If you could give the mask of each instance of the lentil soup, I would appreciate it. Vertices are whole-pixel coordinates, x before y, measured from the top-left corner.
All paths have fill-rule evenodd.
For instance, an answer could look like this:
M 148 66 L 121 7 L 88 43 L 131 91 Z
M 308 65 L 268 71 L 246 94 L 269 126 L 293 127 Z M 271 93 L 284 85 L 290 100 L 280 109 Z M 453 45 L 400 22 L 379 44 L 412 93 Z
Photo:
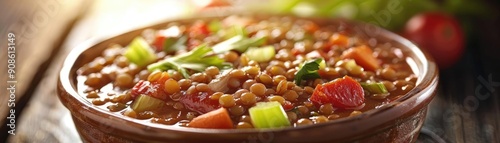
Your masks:
M 96 106 L 130 118 L 161 124 L 198 128 L 231 129 L 292 127 L 322 123 L 342 118 L 359 115 L 369 110 L 378 108 L 395 100 L 412 90 L 416 85 L 417 77 L 408 64 L 406 52 L 388 43 L 381 43 L 356 34 L 354 30 L 338 25 L 325 25 L 308 20 L 283 17 L 274 17 L 266 19 L 257 19 L 250 17 L 230 16 L 222 19 L 197 21 L 187 24 L 171 23 L 165 28 L 144 30 L 142 34 L 125 45 L 111 45 L 96 58 L 77 70 L 78 91 Z

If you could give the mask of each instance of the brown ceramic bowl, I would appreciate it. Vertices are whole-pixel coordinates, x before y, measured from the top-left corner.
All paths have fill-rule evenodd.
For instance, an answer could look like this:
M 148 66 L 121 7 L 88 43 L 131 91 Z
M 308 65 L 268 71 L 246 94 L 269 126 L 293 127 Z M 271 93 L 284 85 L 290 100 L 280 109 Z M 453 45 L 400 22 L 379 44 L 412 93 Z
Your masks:
M 358 116 L 339 119 L 325 123 L 306 126 L 261 130 L 243 130 L 233 129 L 229 130 L 213 129 L 201 129 L 170 126 L 143 122 L 98 108 L 77 92 L 76 70 L 96 57 L 110 44 L 115 43 L 126 45 L 145 28 L 137 29 L 123 34 L 98 41 L 90 41 L 73 50 L 67 58 L 61 71 L 58 84 L 58 94 L 61 101 L 70 111 L 76 127 L 81 137 L 84 142 L 153 142 L 186 143 L 214 142 L 221 143 L 248 143 L 252 142 L 263 143 L 277 142 L 288 143 L 307 143 L 342 142 L 415 142 L 422 126 L 427 112 L 428 103 L 434 98 L 438 81 L 438 70 L 434 61 L 416 46 L 407 40 L 393 33 L 374 26 L 345 20 L 305 18 L 314 21 L 321 25 L 326 24 L 341 24 L 353 29 L 360 35 L 375 39 L 380 42 L 388 42 L 402 49 L 408 56 L 407 61 L 418 78 L 416 87 L 403 97 L 383 107 L 365 112 Z M 158 28 L 166 26 L 169 21 L 146 28 Z M 193 22 L 194 18 L 174 21 L 181 23 Z M 253 16 L 259 19 L 269 16 Z M 215 17 L 205 17 L 202 19 L 209 19 Z

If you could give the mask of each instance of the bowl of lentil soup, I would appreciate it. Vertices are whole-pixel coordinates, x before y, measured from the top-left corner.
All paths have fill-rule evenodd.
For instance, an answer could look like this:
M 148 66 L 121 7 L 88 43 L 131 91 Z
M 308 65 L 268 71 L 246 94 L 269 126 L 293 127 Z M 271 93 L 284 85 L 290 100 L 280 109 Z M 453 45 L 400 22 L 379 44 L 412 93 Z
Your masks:
M 300 18 L 285 16 L 221 16 L 171 21 L 129 32 L 97 42 L 89 42 L 71 52 L 62 68 L 58 85 L 59 97 L 63 104 L 70 110 L 76 127 L 83 140 L 90 142 L 247 142 L 253 140 L 259 142 L 358 142 L 414 142 L 423 123 L 428 105 L 435 94 L 438 72 L 434 61 L 410 42 L 395 34 L 371 25 L 339 19 Z

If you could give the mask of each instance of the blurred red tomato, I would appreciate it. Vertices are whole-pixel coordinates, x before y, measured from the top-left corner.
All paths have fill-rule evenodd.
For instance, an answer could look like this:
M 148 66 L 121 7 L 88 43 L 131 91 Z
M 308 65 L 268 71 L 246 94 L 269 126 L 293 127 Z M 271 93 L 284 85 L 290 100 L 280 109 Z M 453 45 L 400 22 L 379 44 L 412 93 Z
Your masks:
M 194 3 L 203 9 L 208 8 L 216 7 L 220 7 L 231 6 L 231 4 L 226 0 L 195 0 Z
M 453 17 L 443 13 L 435 12 L 430 12 L 417 15 L 413 17 L 407 22 L 404 33 L 403 35 L 431 54 L 436 61 L 438 65 L 442 70 L 451 66 L 459 60 L 464 50 L 464 36 L 461 28 L 459 24 Z

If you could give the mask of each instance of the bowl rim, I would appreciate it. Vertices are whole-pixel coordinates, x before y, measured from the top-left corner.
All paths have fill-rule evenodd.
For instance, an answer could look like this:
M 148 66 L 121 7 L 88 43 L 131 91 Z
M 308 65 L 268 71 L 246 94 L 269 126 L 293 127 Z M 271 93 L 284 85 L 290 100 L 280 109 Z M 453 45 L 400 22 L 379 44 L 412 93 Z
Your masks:
M 134 31 L 143 29 L 171 22 L 184 21 L 194 21 L 200 19 L 205 19 L 225 17 L 226 15 L 222 16 L 218 15 L 216 16 L 189 17 L 176 19 L 170 19 L 154 24 L 116 34 L 105 35 L 98 37 L 94 37 L 80 44 L 69 53 L 65 60 L 59 76 L 58 93 L 60 99 L 63 98 L 68 98 L 62 96 L 69 95 L 70 99 L 75 99 L 80 104 L 85 105 L 86 110 L 90 110 L 98 114 L 99 117 L 109 119 L 113 121 L 126 122 L 134 126 L 144 126 L 152 130 L 166 130 L 189 133 L 206 134 L 214 134 L 253 133 L 291 131 L 305 129 L 310 129 L 349 122 L 354 122 L 379 114 L 399 105 L 403 104 L 411 98 L 418 98 L 423 92 L 434 91 L 436 90 L 439 75 L 437 67 L 434 61 L 426 52 L 421 50 L 414 44 L 408 40 L 394 33 L 379 27 L 366 23 L 343 19 L 319 18 L 327 21 L 343 21 L 356 26 L 372 26 L 380 31 L 381 36 L 376 37 L 384 37 L 392 40 L 408 48 L 411 53 L 415 54 L 417 60 L 421 60 L 423 71 L 418 77 L 417 83 L 414 88 L 402 97 L 379 108 L 369 110 L 357 116 L 338 119 L 324 123 L 305 126 L 265 129 L 251 129 L 247 130 L 237 129 L 206 129 L 182 127 L 150 123 L 127 117 L 105 110 L 94 105 L 82 95 L 78 93 L 76 88 L 71 82 L 71 72 L 73 69 L 77 60 L 81 55 L 83 53 L 89 49 L 112 38 L 128 34 Z M 296 17 L 302 19 L 314 20 L 318 18 L 310 17 Z M 264 15 L 264 17 L 281 17 L 284 15 Z M 433 94 L 424 100 L 431 100 L 436 95 Z M 64 92 L 68 94 L 60 94 L 60 92 Z M 64 102 L 62 103 L 68 108 L 69 108 Z

